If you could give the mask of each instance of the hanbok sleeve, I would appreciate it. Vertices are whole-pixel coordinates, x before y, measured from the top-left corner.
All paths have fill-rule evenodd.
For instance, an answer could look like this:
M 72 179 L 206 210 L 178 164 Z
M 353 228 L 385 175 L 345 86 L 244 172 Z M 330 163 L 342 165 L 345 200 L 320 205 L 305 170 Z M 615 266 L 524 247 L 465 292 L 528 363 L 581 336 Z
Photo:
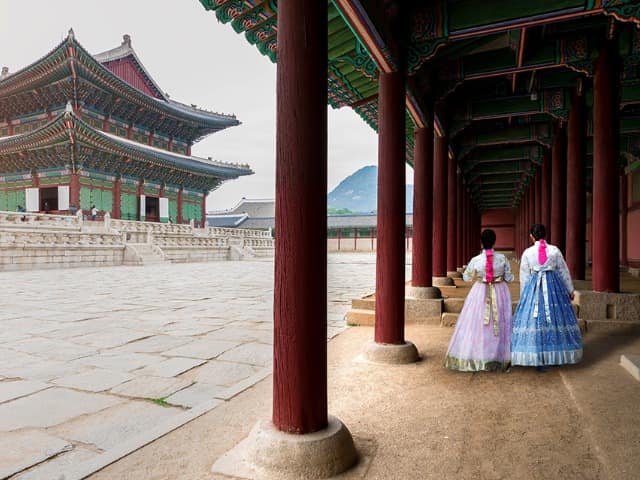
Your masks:
M 525 251 L 521 259 L 519 275 L 520 289 L 521 295 L 527 282 L 530 276 L 530 269 L 529 262 Z
M 472 281 L 476 274 L 476 261 L 475 263 L 476 258 L 475 257 L 471 259 L 471 260 L 467 265 L 463 273 L 463 280 L 467 282 L 468 282 Z
M 570 272 L 562 254 L 559 250 L 557 256 L 557 271 L 566 287 L 569 294 L 574 291 L 574 288 L 571 277 Z
M 514 276 L 512 272 L 511 271 L 510 264 L 509 260 L 505 257 L 504 260 L 505 264 L 504 269 L 504 276 L 503 274 L 504 281 L 509 282 L 509 283 L 514 281 Z

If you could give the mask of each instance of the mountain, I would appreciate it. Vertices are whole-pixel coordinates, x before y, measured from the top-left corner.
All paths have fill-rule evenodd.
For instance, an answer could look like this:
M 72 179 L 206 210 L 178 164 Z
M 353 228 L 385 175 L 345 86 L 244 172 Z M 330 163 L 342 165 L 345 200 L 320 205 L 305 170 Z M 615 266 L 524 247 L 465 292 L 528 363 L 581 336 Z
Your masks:
M 377 166 L 367 166 L 360 169 L 340 182 L 339 185 L 328 194 L 328 208 L 339 209 L 347 209 L 353 212 L 364 213 L 373 212 L 377 210 Z M 406 185 L 406 198 L 407 212 L 412 212 L 413 202 L 413 185 Z

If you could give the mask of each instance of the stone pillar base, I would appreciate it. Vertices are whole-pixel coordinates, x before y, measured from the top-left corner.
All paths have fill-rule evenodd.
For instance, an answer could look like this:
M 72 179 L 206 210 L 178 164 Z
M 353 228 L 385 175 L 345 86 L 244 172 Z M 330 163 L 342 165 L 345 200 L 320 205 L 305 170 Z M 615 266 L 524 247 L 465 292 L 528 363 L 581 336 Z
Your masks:
M 433 277 L 432 280 L 432 284 L 435 286 L 454 286 L 455 284 L 452 278 L 448 276 L 444 277 Z
M 640 310 L 640 294 L 634 294 L 586 291 L 585 291 L 577 291 L 575 297 L 574 303 L 579 306 L 578 315 L 581 319 L 588 320 L 611 320 L 637 323 Z
M 370 341 L 365 347 L 364 356 L 367 360 L 375 363 L 390 364 L 406 364 L 415 362 L 420 359 L 417 349 L 413 343 L 406 341 L 402 344 L 386 344 L 378 343 L 374 341 Z
M 418 299 L 438 299 L 442 297 L 441 292 L 438 288 L 434 287 L 425 287 L 409 286 L 405 286 L 405 298 Z
M 462 274 L 456 270 L 457 271 L 449 271 L 447 272 L 447 276 L 451 278 L 462 278 Z
M 333 477 L 351 468 L 357 463 L 358 457 L 352 437 L 346 426 L 337 418 L 329 415 L 327 428 L 317 432 L 306 434 L 290 434 L 278 430 L 271 421 L 261 421 L 256 424 L 247 438 L 217 460 L 212 467 L 212 472 L 243 479 L 298 479 L 303 478 L 316 479 Z

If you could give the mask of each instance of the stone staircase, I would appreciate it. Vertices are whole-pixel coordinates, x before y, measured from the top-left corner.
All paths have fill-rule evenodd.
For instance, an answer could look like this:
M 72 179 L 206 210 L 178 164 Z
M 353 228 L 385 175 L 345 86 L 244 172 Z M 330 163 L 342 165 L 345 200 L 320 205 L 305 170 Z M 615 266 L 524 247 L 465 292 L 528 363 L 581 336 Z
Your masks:
M 146 243 L 138 243 L 134 244 L 130 243 L 126 245 L 123 264 L 126 265 L 146 265 L 166 263 L 165 255 L 159 247 L 155 245 Z

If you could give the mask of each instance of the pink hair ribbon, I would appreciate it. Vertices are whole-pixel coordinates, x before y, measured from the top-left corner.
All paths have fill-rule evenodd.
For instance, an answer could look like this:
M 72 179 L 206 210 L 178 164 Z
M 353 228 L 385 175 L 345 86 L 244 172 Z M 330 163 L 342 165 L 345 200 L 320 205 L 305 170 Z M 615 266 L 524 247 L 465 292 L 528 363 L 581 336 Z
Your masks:
M 539 241 L 538 252 L 538 264 L 543 265 L 547 260 L 546 243 L 544 239 L 540 239 Z

